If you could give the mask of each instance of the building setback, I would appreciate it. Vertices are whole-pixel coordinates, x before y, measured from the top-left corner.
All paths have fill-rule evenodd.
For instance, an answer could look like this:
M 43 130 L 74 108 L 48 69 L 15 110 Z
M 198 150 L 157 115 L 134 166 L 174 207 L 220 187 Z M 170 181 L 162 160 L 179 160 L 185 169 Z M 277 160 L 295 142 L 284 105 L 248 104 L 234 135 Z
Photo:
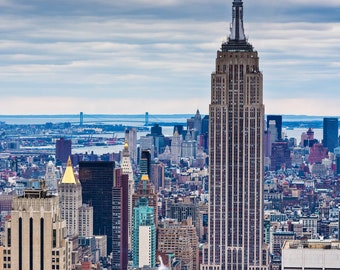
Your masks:
M 1 263 L 0 269 L 33 270 L 56 269 L 67 270 L 71 269 L 71 253 L 72 245 L 65 236 L 66 224 L 61 218 L 59 206 L 59 197 L 52 195 L 48 195 L 47 191 L 44 187 L 44 182 L 41 182 L 42 189 L 26 189 L 23 196 L 20 196 L 13 199 L 11 218 L 6 221 L 5 226 L 5 238 L 3 242 L 3 257 Z
M 264 118 L 263 91 L 263 79 L 260 71 L 258 54 L 248 42 L 243 29 L 243 1 L 235 0 L 233 6 L 231 33 L 227 41 L 217 53 L 215 72 L 211 75 L 211 102 L 209 108 L 209 210 L 208 241 L 207 248 L 204 249 L 202 270 L 224 270 L 228 269 L 249 270 L 259 270 L 268 269 L 268 250 L 263 241 L 263 150 Z

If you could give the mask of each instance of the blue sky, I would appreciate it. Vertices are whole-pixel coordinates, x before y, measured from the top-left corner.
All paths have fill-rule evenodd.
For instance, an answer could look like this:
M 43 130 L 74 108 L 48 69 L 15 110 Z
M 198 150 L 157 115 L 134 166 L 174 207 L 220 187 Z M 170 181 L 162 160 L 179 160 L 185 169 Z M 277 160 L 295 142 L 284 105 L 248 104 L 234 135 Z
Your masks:
M 29 0 L 0 0 L 0 114 L 52 114 L 85 113 L 134 114 L 148 111 L 152 114 L 166 113 L 194 113 L 198 107 L 203 114 L 207 114 L 210 101 L 210 76 L 213 71 L 216 52 L 229 34 L 232 0 L 126 0 L 122 1 L 94 0 Z M 260 56 L 260 66 L 264 76 L 264 103 L 268 114 L 340 115 L 340 0 L 323 1 L 309 0 L 244 0 L 245 32 Z

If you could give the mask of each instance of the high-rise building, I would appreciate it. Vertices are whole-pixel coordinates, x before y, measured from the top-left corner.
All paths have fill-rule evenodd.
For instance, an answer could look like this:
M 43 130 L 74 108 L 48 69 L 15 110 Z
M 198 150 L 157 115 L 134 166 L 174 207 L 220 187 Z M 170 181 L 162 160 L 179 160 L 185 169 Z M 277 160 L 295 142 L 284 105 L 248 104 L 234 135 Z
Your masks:
M 301 145 L 304 147 L 312 147 L 314 144 L 319 143 L 317 139 L 314 138 L 314 130 L 313 132 L 312 128 L 309 128 L 307 132 L 308 133 L 302 133 L 301 138 Z
M 56 175 L 56 168 L 53 162 L 51 161 L 49 161 L 46 166 L 46 168 L 45 179 L 47 188 L 51 190 L 50 191 L 54 192 L 57 190 L 57 186 L 58 182 Z
M 182 141 L 181 148 L 181 157 L 183 158 L 187 158 L 192 160 L 196 159 L 197 151 L 197 142 L 193 137 L 191 132 L 189 131 L 188 131 L 185 137 L 185 140 Z
M 112 234 L 112 269 L 114 270 L 127 269 L 128 261 L 128 255 L 129 245 L 131 249 L 132 248 L 128 241 L 133 241 L 129 237 L 129 225 L 128 227 L 129 217 L 129 176 L 123 173 L 123 168 L 119 168 L 115 170 L 115 178 L 113 190 L 112 209 L 112 217 L 113 221 Z
M 187 119 L 187 129 L 188 133 L 189 131 L 193 133 L 194 138 L 197 139 L 197 135 L 201 134 L 202 128 L 202 118 L 200 113 L 198 109 L 197 110 L 195 116 L 190 118 L 191 119 Z
M 181 153 L 181 136 L 178 131 L 177 128 L 174 132 L 171 142 L 171 164 L 177 165 L 180 163 Z
M 339 134 L 338 130 L 339 130 L 338 122 L 338 118 L 334 117 L 329 117 L 331 118 L 324 118 L 323 121 L 323 145 L 328 148 L 329 151 L 332 152 L 334 151 L 334 148 L 338 146 Z
M 61 218 L 66 221 L 66 233 L 67 235 L 73 243 L 72 258 L 72 265 L 76 264 L 81 258 L 81 254 L 78 249 L 78 237 L 93 237 L 93 208 L 88 205 L 82 205 L 82 189 L 79 180 L 75 177 L 70 157 L 69 156 L 65 172 L 61 180 L 58 184 L 58 193 L 59 197 Z
M 335 175 L 340 175 L 340 147 L 336 147 L 334 150 L 335 158 Z M 340 237 L 340 232 L 339 235 Z M 339 223 L 340 225 L 340 222 Z
M 271 170 L 274 171 L 284 168 L 291 168 L 292 165 L 292 161 L 288 144 L 288 142 L 275 142 L 272 144 L 271 159 Z
M 323 144 L 319 143 L 315 143 L 310 149 L 310 152 L 308 158 L 308 162 L 311 164 L 317 163 L 321 163 L 323 159 L 328 157 L 328 151 L 327 147 L 324 147 Z
M 114 185 L 114 175 L 115 163 L 111 161 L 81 161 L 79 164 L 79 178 L 82 188 L 82 196 L 83 202 L 93 207 L 93 233 L 96 235 L 107 235 L 107 252 L 110 254 L 112 250 L 112 189 Z
M 138 206 L 134 208 L 133 223 L 133 253 L 132 251 L 133 259 L 133 266 L 134 268 L 146 266 L 155 267 L 156 261 L 156 230 L 154 214 L 154 209 L 148 205 L 148 197 L 140 197 L 139 200 Z
M 153 139 L 154 151 L 154 155 L 156 155 L 152 157 L 157 157 L 159 153 L 160 154 L 164 152 L 166 144 L 165 143 L 165 138 L 162 132 L 162 127 L 158 125 L 160 124 L 155 124 L 155 125 L 151 127 L 151 133 L 146 136 L 148 137 L 152 137 Z M 151 149 L 150 147 L 149 149 Z
M 270 125 L 271 123 L 276 130 L 274 131 L 276 132 L 271 132 L 275 134 L 275 136 L 273 139 L 274 143 L 276 141 L 281 141 L 282 139 L 282 115 L 267 115 L 267 129 L 271 128 L 270 127 Z
M 133 209 L 139 205 L 140 199 L 144 197 L 148 198 L 148 205 L 153 208 L 154 214 L 154 223 L 157 229 L 158 219 L 158 196 L 151 184 L 149 180 L 149 178 L 147 174 L 143 174 L 141 178 L 137 192 L 133 195 L 132 203 Z
M 145 174 L 149 176 L 150 178 L 151 168 L 151 150 L 149 149 L 144 149 L 146 150 L 142 150 L 141 155 L 140 163 L 139 165 L 140 169 L 140 173 L 141 175 Z
M 264 245 L 263 232 L 263 144 L 264 124 L 263 79 L 260 71 L 258 54 L 248 42 L 243 29 L 243 2 L 239 0 L 234 0 L 233 5 L 231 33 L 227 41 L 217 53 L 216 64 L 216 70 L 211 77 L 211 103 L 209 107 L 209 212 L 208 247 L 204 249 L 202 270 L 224 270 L 228 269 L 257 270 L 268 269 L 268 248 Z
M 135 165 L 137 165 L 137 129 L 135 128 L 129 128 L 125 130 L 125 140 L 126 140 L 128 144 L 128 148 L 132 162 Z
M 93 236 L 93 207 L 87 204 L 83 204 L 79 209 L 79 230 L 78 228 L 79 233 L 79 237 L 84 237 L 84 238 Z
M 56 161 L 59 162 L 66 164 L 69 156 L 71 156 L 72 144 L 72 142 L 73 141 L 62 138 L 60 138 L 60 139 L 56 141 Z
M 122 158 L 121 163 L 122 173 L 128 176 L 128 226 L 129 230 L 128 235 L 129 250 L 131 250 L 132 238 L 132 215 L 133 211 L 132 206 L 132 195 L 133 195 L 135 191 L 134 182 L 134 175 L 131 161 L 128 143 L 126 140 L 122 154 Z
M 61 269 L 66 270 L 71 269 L 71 254 L 72 246 L 65 234 L 66 224 L 61 218 L 59 204 L 59 198 L 48 193 L 44 186 L 43 180 L 39 189 L 28 189 L 24 190 L 24 195 L 13 198 L 11 217 L 5 222 L 5 238 L 3 242 L 3 257 L 1 261 L 0 269 L 34 270 L 53 269 Z
M 170 219 L 175 219 L 179 222 L 183 222 L 182 221 L 187 219 L 190 217 L 194 226 L 199 222 L 198 217 L 199 210 L 198 205 L 196 202 L 189 197 L 184 197 L 183 200 L 179 201 L 175 201 L 171 199 L 168 200 L 167 205 L 167 217 L 172 218 Z
M 79 236 L 79 210 L 82 205 L 82 191 L 80 182 L 75 178 L 70 158 L 69 157 L 64 175 L 62 179 L 58 185 L 58 193 L 60 201 L 61 215 L 62 219 L 66 221 L 67 233 L 68 237 Z
M 161 190 L 164 189 L 165 185 L 165 181 L 164 183 L 165 177 L 165 164 L 161 162 L 156 162 L 158 163 L 151 164 L 150 180 L 154 187 L 156 193 Z
M 141 159 L 143 158 L 142 154 L 144 150 L 148 150 L 150 154 L 150 159 L 153 160 L 155 156 L 155 151 L 154 138 L 151 136 L 141 136 L 140 139 L 140 143 Z
M 80 120 L 79 125 L 82 126 L 83 126 L 84 120 L 84 116 L 83 112 L 80 112 L 80 116 L 79 114 Z
M 172 219 L 164 220 L 160 225 L 158 229 L 158 252 L 165 253 L 170 251 L 174 253 L 175 257 L 181 261 L 182 265 L 181 269 L 194 270 L 199 269 L 199 245 L 198 238 L 195 227 L 193 226 L 191 218 L 186 219 L 181 222 L 178 222 Z

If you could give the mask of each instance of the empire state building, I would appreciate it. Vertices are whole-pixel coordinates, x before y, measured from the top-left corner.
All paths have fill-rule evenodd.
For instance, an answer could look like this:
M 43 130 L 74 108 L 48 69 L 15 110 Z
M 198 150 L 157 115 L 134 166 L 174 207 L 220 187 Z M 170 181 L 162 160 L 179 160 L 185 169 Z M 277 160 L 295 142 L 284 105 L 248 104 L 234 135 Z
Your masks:
M 258 54 L 247 40 L 243 29 L 243 0 L 234 0 L 232 10 L 232 23 L 230 36 L 217 53 L 215 72 L 211 76 L 211 102 L 209 108 L 209 196 L 209 219 L 208 244 L 204 251 L 202 270 L 223 270 L 227 269 L 244 270 L 259 270 L 268 269 L 268 252 L 263 241 L 263 143 L 264 121 L 263 88 L 263 77 L 260 71 Z

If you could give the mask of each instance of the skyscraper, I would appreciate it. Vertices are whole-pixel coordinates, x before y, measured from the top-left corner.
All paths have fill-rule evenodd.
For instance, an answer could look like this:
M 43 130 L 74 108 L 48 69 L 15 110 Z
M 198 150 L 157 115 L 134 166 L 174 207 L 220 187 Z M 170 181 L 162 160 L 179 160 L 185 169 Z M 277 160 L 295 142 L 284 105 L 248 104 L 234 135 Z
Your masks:
M 148 149 L 144 149 L 146 150 L 142 150 L 141 155 L 140 163 L 139 165 L 140 169 L 140 173 L 141 175 L 145 174 L 149 176 L 150 176 L 151 168 L 151 151 Z
M 339 131 L 338 122 L 338 118 L 334 117 L 329 117 L 331 118 L 324 118 L 323 121 L 323 145 L 328 148 L 329 151 L 332 152 L 334 151 L 334 148 L 338 146 L 338 129 Z
M 272 140 L 275 141 L 273 142 L 282 140 L 282 115 L 267 115 L 267 129 L 271 128 L 270 127 L 270 123 L 273 123 L 276 130 L 275 134 L 275 138 Z
M 132 204 L 132 195 L 133 195 L 135 191 L 134 182 L 134 177 L 131 160 L 130 155 L 129 148 L 127 140 L 126 139 L 122 155 L 122 159 L 121 163 L 122 173 L 128 176 L 128 229 L 129 227 L 128 236 L 129 240 L 128 238 L 129 249 L 131 250 L 132 238 L 132 211 L 133 213 Z
M 166 253 L 170 251 L 174 252 L 175 257 L 180 259 L 182 263 L 182 269 L 193 270 L 199 269 L 199 245 L 198 238 L 195 227 L 193 226 L 191 217 L 178 223 L 175 219 L 169 219 L 163 220 L 158 229 L 158 251 L 162 253 Z
M 128 143 L 128 148 L 132 162 L 135 165 L 137 165 L 137 129 L 135 128 L 129 128 L 125 130 L 125 139 Z
M 82 191 L 80 182 L 75 178 L 70 158 L 69 157 L 66 169 L 64 175 L 62 179 L 58 185 L 58 191 L 60 202 L 61 218 L 66 221 L 67 234 L 69 237 L 78 236 L 79 234 L 79 210 L 82 205 Z
M 56 175 L 56 170 L 55 166 L 52 161 L 49 161 L 46 166 L 46 170 L 45 177 L 46 185 L 50 191 L 54 192 L 57 190 L 57 186 L 58 182 Z
M 73 141 L 62 138 L 60 138 L 60 139 L 56 141 L 56 161 L 59 162 L 66 164 L 69 156 L 71 155 L 72 143 L 72 142 Z
M 156 228 L 154 220 L 154 209 L 148 205 L 148 197 L 140 197 L 138 206 L 134 208 L 133 223 L 133 267 L 141 267 L 146 266 L 155 267 L 156 261 Z
M 158 196 L 150 182 L 147 174 L 143 174 L 140 181 L 138 189 L 133 195 L 132 200 L 132 207 L 133 209 L 138 206 L 141 198 L 145 198 L 149 199 L 147 200 L 148 206 L 152 207 L 152 208 L 154 212 L 154 223 L 157 229 L 158 221 Z
M 209 110 L 209 210 L 208 247 L 204 251 L 202 270 L 223 270 L 227 269 L 258 270 L 268 269 L 268 252 L 263 241 L 263 151 L 264 116 L 262 75 L 260 71 L 258 54 L 248 42 L 243 29 L 243 2 L 239 0 L 234 0 L 233 5 L 231 33 L 227 41 L 222 44 L 222 48 L 217 52 L 216 69 L 211 78 L 211 102 Z
M 171 143 L 171 164 L 173 164 L 177 165 L 180 163 L 181 153 L 181 136 L 176 128 L 175 131 L 174 131 Z
M 41 189 L 25 189 L 23 195 L 14 198 L 12 205 L 11 218 L 6 221 L 5 227 L 4 256 L 1 261 L 0 269 L 36 270 L 51 269 L 61 269 L 66 270 L 71 269 L 71 256 L 70 251 L 72 248 L 72 244 L 65 235 L 65 223 L 61 218 L 59 206 L 59 200 L 57 196 L 49 195 L 44 186 L 44 181 L 41 181 Z
M 129 241 L 131 241 L 129 238 L 129 229 L 128 225 L 129 217 L 129 213 L 128 211 L 129 207 L 128 203 L 129 199 L 129 184 L 128 180 L 129 176 L 127 174 L 123 174 L 123 169 L 118 167 L 115 171 L 115 177 L 113 190 L 112 209 L 112 217 L 113 221 L 112 234 L 112 270 L 127 269 L 128 259 Z
M 82 196 L 83 202 L 93 206 L 93 233 L 96 235 L 107 235 L 107 252 L 111 254 L 112 248 L 112 193 L 112 189 L 114 185 L 114 172 L 115 164 L 114 162 L 96 161 L 83 161 L 79 163 L 79 178 L 82 188 Z

